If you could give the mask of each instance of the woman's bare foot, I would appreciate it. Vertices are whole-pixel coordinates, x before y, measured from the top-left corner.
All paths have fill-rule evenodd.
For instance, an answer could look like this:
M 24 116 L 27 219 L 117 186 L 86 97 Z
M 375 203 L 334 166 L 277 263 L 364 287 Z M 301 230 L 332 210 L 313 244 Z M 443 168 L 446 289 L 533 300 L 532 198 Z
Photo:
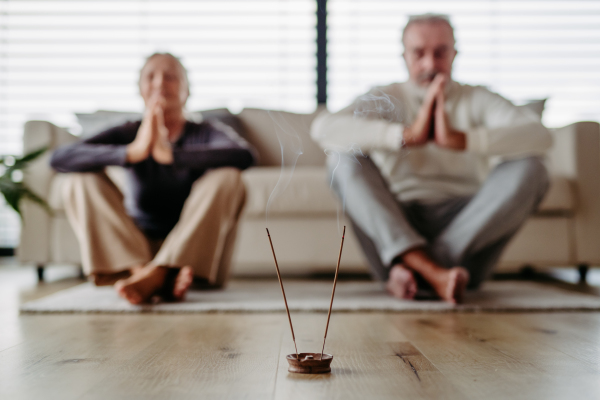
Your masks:
M 114 285 L 117 281 L 128 278 L 136 271 L 142 268 L 142 266 L 137 266 L 132 268 L 117 272 L 112 273 L 108 273 L 96 272 L 90 274 L 90 277 L 96 286 L 110 286 Z
M 469 279 L 469 273 L 464 267 L 455 267 L 438 274 L 434 282 L 430 282 L 438 295 L 444 300 L 450 303 L 455 304 L 461 303 L 463 299 Z
M 181 269 L 178 275 L 177 275 L 173 289 L 173 295 L 175 299 L 179 300 L 183 300 L 187 291 L 191 285 L 193 281 L 193 269 L 189 266 L 185 266 L 181 268 Z
M 129 278 L 121 280 L 115 283 L 115 288 L 118 294 L 132 304 L 140 304 L 149 301 L 156 293 L 162 289 L 166 279 L 168 271 L 168 267 L 156 266 L 147 266 L 134 272 Z M 182 300 L 193 279 L 193 270 L 188 265 L 180 269 L 176 277 L 173 287 L 173 300 Z
M 393 266 L 390 272 L 389 278 L 386 284 L 386 290 L 394 297 L 402 299 L 412 299 L 415 297 L 417 290 L 417 285 L 412 272 L 401 264 L 398 264 Z

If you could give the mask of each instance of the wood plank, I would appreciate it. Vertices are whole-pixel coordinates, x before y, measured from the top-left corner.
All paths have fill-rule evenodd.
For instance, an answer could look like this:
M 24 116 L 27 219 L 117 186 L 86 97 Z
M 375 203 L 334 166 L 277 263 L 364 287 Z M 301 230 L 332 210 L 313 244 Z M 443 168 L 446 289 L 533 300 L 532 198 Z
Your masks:
M 524 335 L 532 335 L 535 340 L 583 363 L 588 364 L 595 372 L 600 372 L 600 319 L 591 317 L 587 314 L 563 313 L 559 314 L 536 314 L 528 316 L 518 315 L 506 315 L 502 321 L 512 329 L 520 332 Z
M 441 315 L 399 316 L 395 317 L 395 324 L 436 367 L 465 393 L 474 398 L 507 398 L 526 399 L 535 398 L 556 399 L 569 397 L 582 398 L 598 398 L 600 394 L 597 381 L 599 375 L 595 369 L 540 342 L 532 332 L 520 332 L 510 327 L 502 314 L 443 314 Z
M 221 398 L 226 397 L 263 398 L 272 396 L 284 321 L 277 315 L 208 314 L 200 315 L 181 316 L 167 331 L 133 359 L 120 365 L 107 377 L 85 393 L 84 399 L 129 399 L 141 397 L 145 399 L 184 398 Z
M 22 317 L 36 322 L 41 331 L 50 326 L 55 328 L 40 340 L 31 339 L 0 353 L 0 381 L 2 389 L 2 398 L 26 398 L 63 399 L 78 398 L 121 363 L 131 358 L 149 345 L 168 329 L 170 316 L 120 315 L 57 315 L 53 316 L 34 316 Z

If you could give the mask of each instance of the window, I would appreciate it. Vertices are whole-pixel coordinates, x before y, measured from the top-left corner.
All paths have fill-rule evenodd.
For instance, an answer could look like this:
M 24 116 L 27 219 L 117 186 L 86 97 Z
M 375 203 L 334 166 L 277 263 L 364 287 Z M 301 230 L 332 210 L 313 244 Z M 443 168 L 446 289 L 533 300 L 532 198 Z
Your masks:
M 543 121 L 550 127 L 563 126 L 576 121 L 600 119 L 600 1 L 480 0 L 439 1 L 373 0 L 328 0 L 329 45 L 328 104 L 330 109 L 337 110 L 347 105 L 358 95 L 375 85 L 407 80 L 407 74 L 402 60 L 401 31 L 409 15 L 430 12 L 449 14 L 453 23 L 459 53 L 454 64 L 454 79 L 463 83 L 483 85 L 518 103 L 533 99 L 548 98 Z
M 93 112 L 97 110 L 142 111 L 143 104 L 138 94 L 137 77 L 145 56 L 157 51 L 168 51 L 180 57 L 187 68 L 192 86 L 188 106 L 190 110 L 226 107 L 236 110 L 245 107 L 259 107 L 309 112 L 315 109 L 316 54 L 316 3 L 312 0 L 222 0 L 218 1 L 200 0 L 121 0 L 115 1 L 83 0 L 43 1 L 37 0 L 0 1 L 0 144 L 0 154 L 19 154 L 21 150 L 22 127 L 25 120 L 36 119 L 50 120 L 60 126 L 73 127 L 76 123 L 74 112 Z

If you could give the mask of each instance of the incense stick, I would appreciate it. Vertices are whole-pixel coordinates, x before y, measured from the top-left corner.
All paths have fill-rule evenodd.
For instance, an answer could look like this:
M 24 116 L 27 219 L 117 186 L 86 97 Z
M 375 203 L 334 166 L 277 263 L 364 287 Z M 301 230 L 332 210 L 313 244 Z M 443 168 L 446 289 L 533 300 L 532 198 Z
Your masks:
M 337 264 L 334 280 L 331 298 L 328 314 L 327 322 L 325 331 L 324 338 L 321 355 L 321 361 L 323 358 L 324 348 L 328 330 L 332 308 L 333 301 L 337 282 L 342 252 L 344 242 L 346 226 L 344 226 L 339 254 Z
M 268 228 L 266 228 L 275 263 L 277 273 L 280 285 L 282 292 L 285 305 L 290 326 L 293 340 L 296 352 L 296 356 L 299 361 L 299 356 L 296 343 L 295 338 L 293 327 L 290 314 L 284 289 L 276 257 L 273 245 L 270 234 Z

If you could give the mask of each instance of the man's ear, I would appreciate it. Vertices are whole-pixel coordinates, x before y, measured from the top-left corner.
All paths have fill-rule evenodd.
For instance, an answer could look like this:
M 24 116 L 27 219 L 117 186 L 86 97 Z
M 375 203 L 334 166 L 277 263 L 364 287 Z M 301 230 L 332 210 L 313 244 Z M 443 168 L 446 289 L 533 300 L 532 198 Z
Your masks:
M 186 104 L 188 99 L 189 99 L 190 93 L 189 87 L 188 86 L 185 90 L 185 95 L 180 98 L 182 102 L 182 105 L 186 106 L 184 105 Z

